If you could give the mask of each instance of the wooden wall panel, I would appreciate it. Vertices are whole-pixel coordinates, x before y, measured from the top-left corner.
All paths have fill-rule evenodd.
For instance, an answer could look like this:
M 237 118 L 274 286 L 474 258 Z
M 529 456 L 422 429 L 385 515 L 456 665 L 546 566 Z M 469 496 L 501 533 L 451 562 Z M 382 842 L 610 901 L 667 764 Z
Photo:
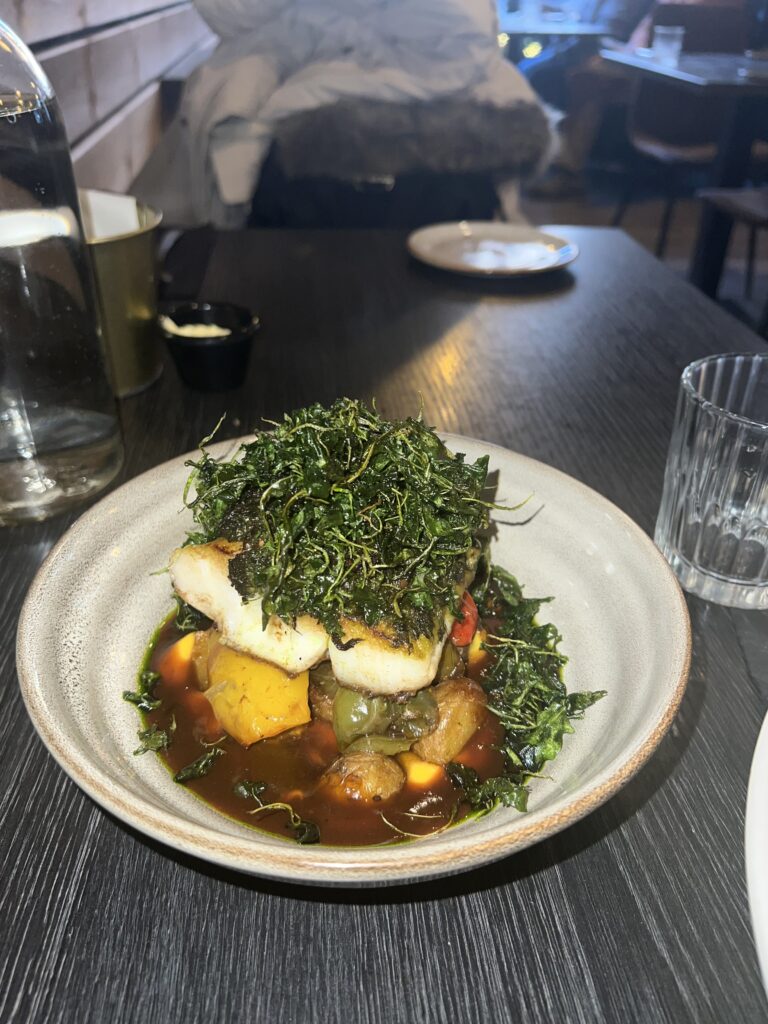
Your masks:
M 157 77 L 170 68 L 194 48 L 198 47 L 206 39 L 214 38 L 210 29 L 192 6 L 180 11 L 173 11 L 158 17 L 157 24 L 145 26 L 137 38 L 137 52 L 140 75 L 144 81 Z
M 214 51 L 218 42 L 218 36 L 211 34 L 172 67 L 163 74 L 161 84 L 161 94 L 163 105 L 164 126 L 168 126 L 176 115 L 180 107 L 186 82 L 198 67 L 208 59 Z
M 190 4 L 167 11 L 143 17 L 62 45 L 41 50 L 37 54 L 51 80 L 62 108 L 70 142 L 77 141 L 96 124 L 110 115 L 145 85 L 158 77 L 211 35 L 207 26 Z
M 52 84 L 60 104 L 70 143 L 85 133 L 94 122 L 92 88 L 89 67 L 87 46 L 82 43 L 61 47 L 61 53 L 52 49 L 49 56 L 44 58 L 42 53 L 37 55 Z
M 111 22 L 140 15 L 167 5 L 157 0 L 0 0 L 0 19 L 6 21 L 29 45 L 86 29 L 92 29 Z
M 188 75 L 215 46 L 216 38 L 189 0 L 165 2 L 161 0 L 0 0 L 0 15 L 34 50 L 54 86 L 63 114 L 79 185 L 118 191 L 127 191 L 161 136 L 163 125 L 162 80 L 166 74 L 173 78 L 173 95 L 178 102 L 185 67 Z
M 123 192 L 127 190 L 159 140 L 162 130 L 162 118 L 159 83 L 152 83 L 131 101 L 75 146 L 72 151 L 76 179 L 79 186 Z

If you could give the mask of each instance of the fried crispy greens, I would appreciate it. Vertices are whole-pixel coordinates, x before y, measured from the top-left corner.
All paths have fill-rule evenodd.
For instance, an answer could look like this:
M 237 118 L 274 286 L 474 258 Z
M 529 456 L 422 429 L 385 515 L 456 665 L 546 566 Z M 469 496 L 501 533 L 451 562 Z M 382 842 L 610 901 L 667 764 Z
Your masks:
M 481 679 L 490 710 L 497 715 L 505 730 L 504 748 L 505 770 L 502 776 L 481 781 L 472 769 L 456 763 L 446 767 L 453 784 L 463 792 L 476 811 L 488 811 L 501 804 L 526 811 L 529 781 L 541 772 L 546 762 L 555 758 L 561 750 L 564 735 L 574 731 L 571 721 L 583 717 L 585 710 L 605 695 L 605 690 L 568 693 L 561 677 L 561 670 L 567 659 L 556 649 L 561 637 L 553 623 L 538 624 L 536 617 L 541 605 L 550 599 L 525 598 L 517 579 L 503 569 L 489 564 L 487 572 L 479 572 L 473 593 L 482 617 L 490 617 L 495 624 L 494 633 L 484 645 L 493 656 Z
M 457 612 L 459 596 L 456 589 L 466 575 L 469 553 L 488 524 L 488 508 L 481 498 L 487 472 L 487 456 L 470 465 L 448 451 L 433 430 L 417 419 L 387 422 L 355 400 L 340 399 L 328 409 L 317 404 L 293 413 L 241 449 L 236 459 L 220 464 L 203 449 L 200 459 L 193 463 L 188 491 L 197 529 L 187 540 L 197 545 L 222 537 L 243 543 L 243 551 L 230 561 L 229 578 L 245 601 L 261 596 L 264 619 L 274 614 L 291 623 L 300 613 L 314 616 L 338 643 L 341 639 L 343 617 L 359 619 L 371 627 L 388 623 L 400 644 L 445 633 L 444 611 Z

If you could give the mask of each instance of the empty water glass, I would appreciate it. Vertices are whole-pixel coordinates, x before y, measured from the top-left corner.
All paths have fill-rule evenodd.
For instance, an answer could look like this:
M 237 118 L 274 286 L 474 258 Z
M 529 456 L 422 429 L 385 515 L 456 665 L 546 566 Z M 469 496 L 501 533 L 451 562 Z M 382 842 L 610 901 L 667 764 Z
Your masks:
M 656 526 L 655 541 L 687 591 L 720 604 L 750 609 L 768 609 L 768 355 L 735 354 L 709 357 L 690 364 L 682 374 L 675 421 L 666 467 L 662 500 Z

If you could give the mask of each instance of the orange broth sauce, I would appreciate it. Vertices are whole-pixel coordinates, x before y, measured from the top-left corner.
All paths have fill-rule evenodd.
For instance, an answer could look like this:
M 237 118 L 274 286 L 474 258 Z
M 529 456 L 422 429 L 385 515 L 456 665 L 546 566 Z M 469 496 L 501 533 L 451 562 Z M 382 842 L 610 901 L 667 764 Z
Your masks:
M 263 803 L 288 802 L 300 817 L 317 825 L 323 845 L 358 846 L 395 842 L 431 834 L 464 817 L 472 810 L 441 769 L 435 782 L 424 788 L 407 781 L 399 792 L 386 800 L 358 801 L 321 784 L 322 775 L 340 755 L 331 723 L 318 719 L 245 748 L 222 731 L 204 694 L 199 690 L 191 664 L 184 678 L 161 674 L 162 655 L 182 635 L 171 620 L 161 627 L 149 656 L 148 667 L 162 675 L 152 694 L 162 702 L 160 708 L 145 715 L 147 723 L 168 731 L 172 738 L 169 748 L 160 754 L 173 774 L 194 761 L 215 743 L 224 751 L 205 776 L 183 784 L 218 811 L 245 824 L 285 838 L 293 838 L 286 810 L 264 811 L 252 816 L 256 801 L 238 796 L 233 788 L 243 780 L 268 784 L 260 798 Z M 499 750 L 504 732 L 497 718 L 488 710 L 485 720 L 455 760 L 475 769 L 482 780 L 502 773 L 503 757 Z

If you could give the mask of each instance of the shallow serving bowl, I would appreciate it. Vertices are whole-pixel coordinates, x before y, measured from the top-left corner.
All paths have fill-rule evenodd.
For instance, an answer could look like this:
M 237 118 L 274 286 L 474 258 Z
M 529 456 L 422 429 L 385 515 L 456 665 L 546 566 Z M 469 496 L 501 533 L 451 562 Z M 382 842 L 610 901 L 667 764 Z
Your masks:
M 175 782 L 156 756 L 133 757 L 139 717 L 121 698 L 122 690 L 134 688 L 139 663 L 156 626 L 171 608 L 169 576 L 158 574 L 192 520 L 180 497 L 187 474 L 184 456 L 153 469 L 118 489 L 85 513 L 60 541 L 37 574 L 26 599 L 19 624 L 17 657 L 20 683 L 29 714 L 44 743 L 65 771 L 96 801 L 131 826 L 179 850 L 245 872 L 292 881 L 336 885 L 389 884 L 462 871 L 508 855 L 565 828 L 607 800 L 647 760 L 670 724 L 684 691 L 690 660 L 690 627 L 685 603 L 674 577 L 652 542 L 628 517 L 596 493 L 557 470 L 499 447 L 459 436 L 444 435 L 448 446 L 472 459 L 489 452 L 491 471 L 499 471 L 498 500 L 511 505 L 533 494 L 525 510 L 542 508 L 526 525 L 511 525 L 521 514 L 498 513 L 493 559 L 517 575 L 529 596 L 555 596 L 540 617 L 551 616 L 563 635 L 562 650 L 569 658 L 565 678 L 569 689 L 606 689 L 608 695 L 586 713 L 550 770 L 551 778 L 533 781 L 528 814 L 504 808 L 421 841 L 364 848 L 303 846 L 246 827 L 219 814 Z M 229 443 L 210 448 L 219 457 L 231 448 Z

